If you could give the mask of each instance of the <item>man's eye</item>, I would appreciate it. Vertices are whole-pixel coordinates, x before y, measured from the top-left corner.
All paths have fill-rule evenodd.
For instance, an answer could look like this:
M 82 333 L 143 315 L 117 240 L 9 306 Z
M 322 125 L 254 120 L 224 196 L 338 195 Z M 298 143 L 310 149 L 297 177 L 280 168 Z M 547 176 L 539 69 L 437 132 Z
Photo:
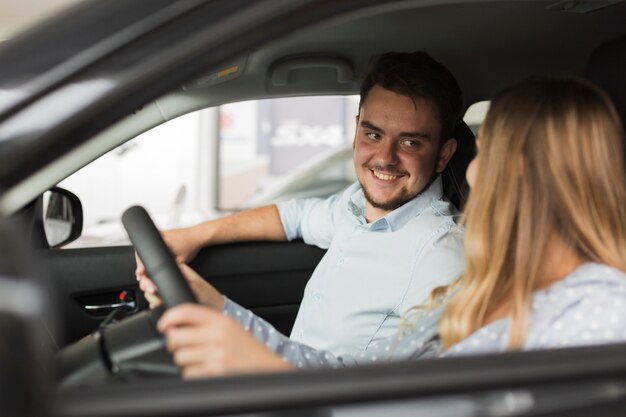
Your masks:
M 370 133 L 366 133 L 366 135 L 369 139 L 376 140 L 380 139 L 380 135 L 378 133 L 374 132 L 368 132 Z
M 400 143 L 402 143 L 402 145 L 408 148 L 416 148 L 420 146 L 422 144 L 418 141 L 414 140 L 404 140 Z

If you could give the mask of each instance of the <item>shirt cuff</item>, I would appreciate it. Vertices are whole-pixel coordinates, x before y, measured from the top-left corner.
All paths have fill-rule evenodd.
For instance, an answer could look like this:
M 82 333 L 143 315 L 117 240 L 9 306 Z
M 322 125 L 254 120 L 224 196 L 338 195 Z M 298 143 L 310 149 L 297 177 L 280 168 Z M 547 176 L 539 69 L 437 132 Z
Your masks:
M 244 316 L 243 312 L 248 311 L 224 295 L 224 305 L 221 311 L 225 315 L 231 317 L 241 324 L 243 324 L 237 319 Z

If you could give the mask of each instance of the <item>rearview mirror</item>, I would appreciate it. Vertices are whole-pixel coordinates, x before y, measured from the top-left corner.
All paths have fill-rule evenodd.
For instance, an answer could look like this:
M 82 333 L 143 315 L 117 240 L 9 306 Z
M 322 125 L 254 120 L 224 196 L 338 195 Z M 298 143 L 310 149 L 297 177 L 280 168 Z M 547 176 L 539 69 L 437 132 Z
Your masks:
M 71 242 L 79 237 L 82 232 L 83 220 L 82 205 L 78 197 L 72 193 L 62 188 L 55 187 L 50 190 L 45 192 L 43 196 L 43 222 L 46 239 L 50 248 L 55 248 Z

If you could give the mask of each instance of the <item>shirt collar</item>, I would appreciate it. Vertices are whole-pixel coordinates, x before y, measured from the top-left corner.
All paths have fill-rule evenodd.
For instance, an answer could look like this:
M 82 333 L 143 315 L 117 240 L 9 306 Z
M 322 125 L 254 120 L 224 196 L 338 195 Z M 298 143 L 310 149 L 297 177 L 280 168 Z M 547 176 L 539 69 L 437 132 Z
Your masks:
M 441 175 L 438 175 L 434 181 L 423 191 L 410 201 L 369 225 L 369 230 L 375 231 L 380 230 L 396 231 L 402 228 L 408 221 L 417 216 L 426 208 L 430 205 L 431 201 L 441 199 L 443 195 Z M 366 202 L 362 187 L 359 187 L 350 197 L 348 203 L 348 210 L 357 220 L 360 224 L 365 225 L 367 224 L 365 217 L 365 206 Z

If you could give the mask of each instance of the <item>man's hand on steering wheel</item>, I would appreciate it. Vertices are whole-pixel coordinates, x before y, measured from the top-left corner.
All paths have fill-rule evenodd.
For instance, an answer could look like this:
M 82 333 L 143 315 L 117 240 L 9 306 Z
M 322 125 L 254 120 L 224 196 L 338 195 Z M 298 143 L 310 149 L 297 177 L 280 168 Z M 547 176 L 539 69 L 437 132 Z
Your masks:
M 202 242 L 196 238 L 197 233 L 193 227 L 186 228 L 174 229 L 160 232 L 162 238 L 174 257 L 177 263 L 188 263 L 194 258 L 202 247 Z M 135 258 L 137 267 L 135 272 L 138 277 L 146 275 L 146 270 L 144 264 L 135 252 Z

